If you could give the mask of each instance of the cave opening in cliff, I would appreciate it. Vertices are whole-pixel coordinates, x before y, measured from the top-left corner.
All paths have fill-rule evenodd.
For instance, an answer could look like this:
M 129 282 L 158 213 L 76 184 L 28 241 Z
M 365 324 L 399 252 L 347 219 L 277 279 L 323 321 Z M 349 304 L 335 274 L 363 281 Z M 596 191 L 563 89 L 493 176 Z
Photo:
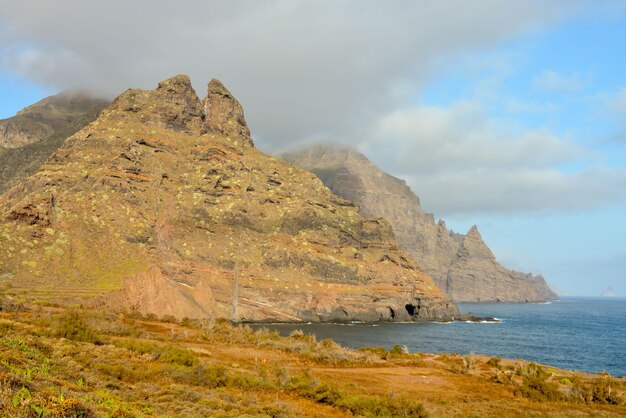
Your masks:
M 405 307 L 406 310 L 411 317 L 413 317 L 416 313 L 416 307 L 412 304 L 406 304 Z
M 395 310 L 393 308 L 389 307 L 388 308 L 390 312 L 391 319 L 394 320 L 396 315 Z

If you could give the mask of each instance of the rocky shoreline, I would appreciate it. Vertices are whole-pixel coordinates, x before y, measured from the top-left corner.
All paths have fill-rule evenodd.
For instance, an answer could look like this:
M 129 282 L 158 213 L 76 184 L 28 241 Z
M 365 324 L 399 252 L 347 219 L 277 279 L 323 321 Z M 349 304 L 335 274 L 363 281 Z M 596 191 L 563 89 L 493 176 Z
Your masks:
M 352 324 L 367 324 L 390 323 L 439 323 L 462 322 L 491 323 L 499 323 L 502 321 L 494 317 L 482 316 L 476 316 L 470 313 L 466 314 L 460 314 L 447 319 L 443 319 L 439 320 L 435 319 L 413 320 L 407 321 L 378 320 L 372 321 L 346 320 L 314 321 L 307 321 L 303 320 L 297 321 L 292 320 L 262 321 L 246 320 L 235 322 L 235 324 L 241 324 L 258 326 L 267 325 L 290 324 L 335 324 L 339 325 Z

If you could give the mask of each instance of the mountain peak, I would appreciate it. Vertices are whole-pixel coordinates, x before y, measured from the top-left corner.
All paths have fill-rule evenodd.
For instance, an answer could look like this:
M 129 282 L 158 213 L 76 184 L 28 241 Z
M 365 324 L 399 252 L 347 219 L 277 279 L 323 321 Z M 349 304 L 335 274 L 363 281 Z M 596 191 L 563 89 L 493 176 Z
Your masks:
M 108 109 L 108 116 L 139 119 L 143 123 L 192 135 L 199 135 L 204 132 L 204 124 L 202 120 L 202 104 L 191 85 L 189 77 L 185 75 L 177 75 L 159 83 L 155 90 L 128 89 L 116 98 Z
M 460 251 L 466 250 L 475 257 L 480 258 L 490 259 L 495 261 L 495 258 L 485 242 L 484 242 L 480 233 L 476 225 L 473 225 L 469 230 L 463 239 Z
M 208 84 L 207 95 L 203 103 L 203 110 L 205 118 L 205 124 L 209 131 L 213 131 L 224 135 L 236 141 L 249 146 L 254 146 L 249 129 L 246 123 L 244 116 L 243 108 L 237 100 L 223 84 L 222 82 L 216 79 L 212 79 Z
M 208 85 L 208 89 L 209 93 L 216 93 L 226 95 L 230 95 L 232 96 L 230 92 L 219 79 L 213 78 L 209 81 Z
M 471 238 L 481 240 L 482 242 L 482 237 L 479 231 L 478 230 L 477 225 L 473 225 L 469 230 L 466 235 Z
M 193 90 L 189 76 L 184 74 L 180 74 L 167 79 L 159 83 L 157 88 L 158 90 L 163 89 L 173 92 L 175 91 L 183 93 L 186 92 L 193 91 Z M 195 91 L 193 93 L 195 96 Z
M 115 99 L 110 110 L 119 116 L 119 112 L 125 116 L 135 115 L 144 123 L 197 136 L 208 132 L 215 132 L 247 146 L 254 146 L 244 116 L 243 108 L 237 100 L 219 80 L 213 78 L 208 84 L 207 95 L 201 102 L 192 86 L 189 76 L 183 74 L 172 77 L 160 82 L 155 90 L 149 90 L 129 89 Z

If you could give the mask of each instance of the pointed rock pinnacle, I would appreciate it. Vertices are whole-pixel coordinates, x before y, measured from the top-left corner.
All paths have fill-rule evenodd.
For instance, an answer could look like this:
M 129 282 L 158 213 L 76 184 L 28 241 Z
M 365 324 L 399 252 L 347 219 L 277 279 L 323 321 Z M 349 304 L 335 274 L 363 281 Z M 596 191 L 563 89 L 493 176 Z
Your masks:
M 254 146 L 249 129 L 246 123 L 243 110 L 241 105 L 222 83 L 216 79 L 212 79 L 208 85 L 208 89 L 207 96 L 204 100 L 204 106 L 205 124 L 207 129 L 221 134 L 248 146 Z

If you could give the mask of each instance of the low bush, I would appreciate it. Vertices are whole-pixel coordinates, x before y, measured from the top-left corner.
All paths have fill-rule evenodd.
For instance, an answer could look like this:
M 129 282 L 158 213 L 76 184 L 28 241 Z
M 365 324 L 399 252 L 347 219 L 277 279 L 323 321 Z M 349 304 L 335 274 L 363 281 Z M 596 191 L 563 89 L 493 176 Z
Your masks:
M 407 354 L 409 353 L 407 347 L 396 344 L 395 344 L 389 352 L 391 354 L 395 354 L 399 355 L 403 354 Z
M 558 383 L 550 380 L 552 376 L 549 372 L 539 365 L 532 363 L 528 363 L 518 369 L 517 374 L 523 377 L 522 384 L 516 388 L 515 393 L 524 397 L 541 402 L 550 401 L 560 401 L 565 400 L 565 395 L 560 389 Z
M 605 376 L 600 378 L 585 382 L 580 379 L 574 379 L 573 384 L 573 388 L 571 392 L 571 397 L 576 400 L 590 404 L 606 404 L 619 405 L 624 401 L 618 395 L 615 389 L 617 386 L 617 382 L 609 376 Z
M 54 336 L 76 341 L 93 343 L 96 342 L 96 335 L 78 312 L 73 310 L 69 311 L 58 319 L 56 324 L 53 329 L 53 334 Z
M 498 357 L 492 357 L 485 363 L 497 369 L 500 369 L 501 364 L 500 364 L 502 359 Z
M 565 400 L 565 396 L 560 390 L 558 384 L 554 382 L 543 380 L 537 377 L 525 377 L 521 386 L 516 389 L 515 393 L 530 399 L 541 402 L 550 401 L 560 401 Z

